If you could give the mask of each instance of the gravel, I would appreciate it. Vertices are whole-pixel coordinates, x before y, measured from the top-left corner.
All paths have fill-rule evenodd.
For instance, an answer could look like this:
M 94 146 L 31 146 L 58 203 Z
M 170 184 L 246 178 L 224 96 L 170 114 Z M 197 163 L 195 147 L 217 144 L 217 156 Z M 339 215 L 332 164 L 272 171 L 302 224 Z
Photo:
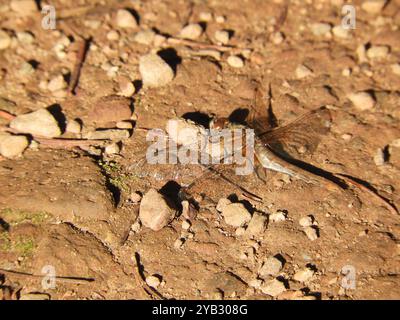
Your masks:
M 273 256 L 268 256 L 264 261 L 258 273 L 261 277 L 265 277 L 270 275 L 273 276 L 277 276 L 283 268 L 283 264 L 280 260 Z
M 139 62 L 139 71 L 141 75 L 144 86 L 151 87 L 160 87 L 166 85 L 174 79 L 174 73 L 172 69 L 161 57 L 156 54 L 149 54 L 144 56 L 140 57 Z
M 361 8 L 365 11 L 372 14 L 379 14 L 382 10 L 384 7 L 386 3 L 386 0 L 366 0 L 361 4 Z
M 240 227 L 244 225 L 250 221 L 252 217 L 245 207 L 242 203 L 232 203 L 230 204 L 225 206 L 222 211 L 222 214 L 226 223 L 231 226 L 236 227 Z
M 234 55 L 232 55 L 227 58 L 227 62 L 231 67 L 236 68 L 242 68 L 244 65 L 244 61 L 241 57 Z
M 285 285 L 280 281 L 276 279 L 272 279 L 274 280 L 267 281 L 260 286 L 260 290 L 265 294 L 275 297 L 286 291 Z
M 226 43 L 227 45 L 230 39 L 230 36 L 228 31 L 224 30 L 217 30 L 214 35 L 215 40 L 220 43 L 225 45 Z
M 116 25 L 120 28 L 129 28 L 134 29 L 138 27 L 138 24 L 135 17 L 129 11 L 125 9 L 119 9 L 117 12 L 115 19 L 116 21 Z
M 297 281 L 302 283 L 307 281 L 313 277 L 314 273 L 314 271 L 309 268 L 305 268 L 296 272 L 293 277 L 293 280 Z
M 30 113 L 20 115 L 13 119 L 10 123 L 10 127 L 21 132 L 50 138 L 60 136 L 62 133 L 57 121 L 51 113 L 46 109 L 40 109 Z
M 28 146 L 29 144 L 27 137 L 20 135 L 14 135 L 7 133 L 0 132 L 0 155 L 1 155 L 7 158 L 14 158 L 19 157 Z
M 140 220 L 144 226 L 156 231 L 160 230 L 171 222 L 175 216 L 176 211 L 172 207 L 171 202 L 156 190 L 152 188 L 144 195 L 140 204 L 139 215 Z
M 296 77 L 297 79 L 301 79 L 312 76 L 313 74 L 312 70 L 305 66 L 305 65 L 302 64 L 298 66 L 295 71 Z
M 248 236 L 254 236 L 262 234 L 265 231 L 268 219 L 268 217 L 259 213 L 254 213 L 249 223 L 245 233 Z
M 377 59 L 375 60 L 381 59 L 385 59 L 388 55 L 390 51 L 390 48 L 387 46 L 372 46 L 367 50 L 366 54 L 369 59 Z
M 355 108 L 361 111 L 370 110 L 374 108 L 375 104 L 375 100 L 373 96 L 370 93 L 365 91 L 360 91 L 362 92 L 356 92 L 352 93 L 347 96 L 350 101 L 351 101 Z
M 203 32 L 203 29 L 200 24 L 188 24 L 180 31 L 179 36 L 181 38 L 192 40 L 194 40 L 200 37 Z

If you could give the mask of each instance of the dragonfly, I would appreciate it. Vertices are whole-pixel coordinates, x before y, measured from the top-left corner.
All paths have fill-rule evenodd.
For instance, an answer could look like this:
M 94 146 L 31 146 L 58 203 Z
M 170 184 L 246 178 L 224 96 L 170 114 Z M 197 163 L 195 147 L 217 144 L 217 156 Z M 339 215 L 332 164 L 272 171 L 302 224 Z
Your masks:
M 252 165 L 257 177 L 265 182 L 268 171 L 280 172 L 296 179 L 312 184 L 321 184 L 321 177 L 307 170 L 295 163 L 296 157 L 314 153 L 321 139 L 329 132 L 332 121 L 331 111 L 325 107 L 320 107 L 305 114 L 286 125 L 273 128 L 274 117 L 266 100 L 270 101 L 271 91 L 270 85 L 268 92 L 268 100 L 260 85 L 256 80 L 254 84 L 255 90 L 254 98 L 245 121 L 240 121 L 236 123 L 228 118 L 215 117 L 211 119 L 209 127 L 216 132 L 226 129 L 232 130 L 237 129 L 251 129 L 254 133 L 254 161 Z M 192 182 L 181 188 L 180 197 L 186 199 L 190 198 L 191 191 L 199 181 L 205 179 L 206 175 L 214 174 L 241 191 L 244 196 L 256 201 L 262 201 L 261 197 L 247 190 L 229 177 L 225 171 L 219 170 L 216 165 L 200 164 L 205 172 L 199 176 Z M 219 162 L 233 163 L 226 160 L 234 155 L 225 153 Z M 242 142 L 243 153 L 246 146 L 246 139 L 242 135 Z M 199 125 L 199 131 L 203 132 L 203 128 Z

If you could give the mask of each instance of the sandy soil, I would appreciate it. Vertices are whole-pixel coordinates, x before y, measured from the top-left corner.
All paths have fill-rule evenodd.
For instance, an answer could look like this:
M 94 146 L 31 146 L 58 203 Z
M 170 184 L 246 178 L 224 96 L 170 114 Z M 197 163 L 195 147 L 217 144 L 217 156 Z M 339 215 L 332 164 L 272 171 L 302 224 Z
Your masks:
M 0 52 L 0 109 L 18 115 L 57 104 L 67 120 L 78 118 L 88 127 L 108 128 L 116 126 L 114 121 L 93 122 L 97 98 L 121 93 L 121 83 L 133 83 L 137 90 L 132 96 L 134 129 L 130 138 L 122 141 L 122 151 L 115 155 L 97 154 L 76 148 L 50 148 L 46 145 L 32 146 L 15 159 L 0 158 L 0 268 L 40 275 L 44 266 L 54 266 L 57 276 L 86 278 L 80 281 L 58 279 L 55 288 L 43 289 L 42 278 L 0 271 L 4 298 L 9 287 L 16 298 L 35 292 L 45 293 L 53 299 L 148 299 L 159 295 L 146 293 L 143 279 L 155 274 L 161 281 L 156 290 L 163 298 L 186 299 L 400 299 L 400 217 L 387 203 L 399 208 L 400 151 L 400 78 L 396 64 L 400 63 L 400 0 L 390 0 L 378 13 L 369 13 L 360 8 L 363 1 L 353 1 L 357 15 L 356 29 L 350 31 L 348 38 L 341 38 L 329 32 L 319 36 L 312 32 L 314 23 L 341 24 L 341 1 L 236 1 L 115 1 L 52 1 L 58 12 L 57 30 L 42 30 L 40 10 L 26 16 L 8 9 L 12 1 L 2 0 L 0 4 L 0 26 L 12 39 L 10 46 Z M 339 172 L 353 177 L 388 201 L 383 201 L 366 191 L 351 185 L 347 190 L 310 184 L 268 171 L 266 184 L 253 175 L 236 177 L 230 168 L 222 168 L 234 181 L 262 198 L 261 203 L 247 199 L 234 187 L 215 176 L 199 179 L 191 191 L 199 202 L 199 210 L 188 231 L 182 228 L 184 217 L 178 217 L 158 232 L 144 227 L 133 231 L 140 205 L 130 200 L 132 193 L 144 194 L 151 188 L 162 189 L 171 199 L 176 199 L 179 187 L 197 179 L 201 172 L 197 166 L 152 165 L 140 162 L 146 151 L 145 131 L 135 128 L 164 128 L 168 119 L 192 113 L 198 118 L 214 115 L 226 117 L 239 108 L 249 108 L 254 98 L 253 79 L 261 82 L 265 91 L 270 84 L 272 96 L 271 105 L 280 124 L 285 124 L 303 113 L 324 105 L 330 105 L 333 121 L 330 133 L 325 136 L 313 156 L 302 160 L 328 172 Z M 269 221 L 265 231 L 255 236 L 238 235 L 236 228 L 227 225 L 215 207 L 219 199 L 233 195 L 252 210 L 269 215 L 281 212 L 287 218 L 279 222 Z M 140 44 L 133 39 L 138 30 L 152 29 L 167 37 L 176 37 L 186 24 L 200 22 L 205 30 L 195 43 L 215 44 L 214 33 L 218 30 L 231 30 L 230 48 L 218 45 L 212 50 L 221 51 L 220 57 L 199 56 L 200 46 L 179 44 Z M 157 51 L 175 68 L 175 78 L 167 85 L 155 88 L 142 87 L 138 65 L 140 56 Z M 93 39 L 82 68 L 76 95 L 69 95 L 66 88 L 52 93 L 46 89 L 47 81 L 62 73 L 68 81 L 76 64 L 79 36 Z M 117 8 L 131 8 L 140 22 L 136 29 L 121 29 L 113 23 Z M 275 278 L 284 283 L 286 291 L 273 297 L 260 290 L 254 283 L 261 278 L 266 281 Z M 260 277 L 259 272 L 265 258 L 275 256 L 285 263 L 277 275 Z M 312 242 L 305 234 L 298 220 L 311 214 L 320 237 Z M 368 91 L 375 103 L 370 107 L 357 106 L 347 98 L 350 93 Z M 342 287 L 342 268 L 349 265 L 355 268 L 355 288 Z M 363 57 L 359 47 L 386 46 L 390 51 L 381 57 Z M 233 68 L 226 61 L 231 54 L 238 54 L 245 63 L 241 68 Z M 294 274 L 305 268 L 315 271 L 309 279 L 296 282 Z M 57 55 L 54 46 L 68 36 L 64 55 Z M 313 73 L 303 78 L 295 73 L 300 64 Z M 102 5 L 102 10 L 78 12 L 77 7 Z M 186 240 L 181 248 L 176 248 L 176 240 L 184 236 Z M 34 36 L 32 42 L 23 35 L 27 30 Z M 211 13 L 211 21 L 203 21 L 204 13 Z M 1 119 L 0 126 L 6 126 L 9 120 Z

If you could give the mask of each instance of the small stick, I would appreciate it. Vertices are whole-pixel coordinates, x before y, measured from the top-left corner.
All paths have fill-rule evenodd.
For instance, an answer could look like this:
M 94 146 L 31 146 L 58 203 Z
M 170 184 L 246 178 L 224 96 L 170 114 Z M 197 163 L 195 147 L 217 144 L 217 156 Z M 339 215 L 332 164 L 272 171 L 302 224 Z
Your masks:
M 76 277 L 68 276 L 54 276 L 55 279 L 61 282 L 77 284 L 84 284 L 95 281 L 95 279 L 93 278 Z M 13 275 L 26 277 L 31 278 L 42 278 L 45 276 L 43 275 L 38 275 L 19 271 L 11 270 L 0 268 L 0 273 L 2 273 L 8 275 Z
M 214 49 L 223 52 L 231 51 L 238 52 L 239 52 L 246 49 L 244 48 L 240 48 L 231 46 L 227 46 L 211 44 L 202 42 L 199 42 L 191 40 L 172 37 L 168 37 L 167 42 L 170 44 L 176 44 L 185 45 L 193 48 L 206 49 Z
M 8 121 L 10 121 L 14 119 L 15 117 L 16 116 L 4 110 L 0 110 L 0 117 Z
M 340 173 L 335 173 L 334 175 L 342 178 L 347 182 L 360 189 L 361 190 L 366 192 L 372 196 L 384 205 L 391 213 L 395 215 L 397 214 L 398 215 L 399 213 L 396 207 L 381 196 L 367 187 L 362 184 L 359 183 L 345 175 Z
M 69 86 L 69 91 L 72 95 L 76 95 L 76 91 L 75 91 L 78 85 L 82 67 L 86 57 L 90 43 L 91 40 L 84 39 L 82 38 L 79 44 L 78 50 L 76 54 L 76 63 L 74 67 L 73 71 L 71 75 L 71 80 Z

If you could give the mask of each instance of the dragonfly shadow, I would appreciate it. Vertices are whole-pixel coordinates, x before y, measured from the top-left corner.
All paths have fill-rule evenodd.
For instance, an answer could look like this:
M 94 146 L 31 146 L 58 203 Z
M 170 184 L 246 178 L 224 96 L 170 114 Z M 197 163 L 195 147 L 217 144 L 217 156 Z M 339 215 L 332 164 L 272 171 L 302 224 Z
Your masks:
M 208 114 L 200 112 L 188 112 L 182 115 L 182 117 L 183 119 L 190 120 L 197 124 L 202 126 L 208 129 L 210 124 L 211 118 Z
M 176 182 L 171 180 L 166 183 L 159 191 L 162 195 L 163 195 L 168 199 L 170 199 L 173 205 L 180 211 L 182 210 L 180 192 L 182 188 L 181 185 Z

